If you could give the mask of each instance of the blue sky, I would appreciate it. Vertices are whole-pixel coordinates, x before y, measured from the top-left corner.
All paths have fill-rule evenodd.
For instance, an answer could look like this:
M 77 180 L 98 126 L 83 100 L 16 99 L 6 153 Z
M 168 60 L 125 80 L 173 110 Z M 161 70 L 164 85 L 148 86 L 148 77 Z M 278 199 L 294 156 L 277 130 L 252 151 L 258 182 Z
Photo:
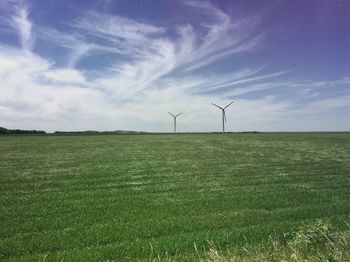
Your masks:
M 136 130 L 165 132 L 172 130 L 172 119 L 167 112 L 184 112 L 178 120 L 178 131 L 221 131 L 221 112 L 210 103 L 225 105 L 234 99 L 234 104 L 227 109 L 227 131 L 344 131 L 350 129 L 350 2 L 345 0 L 246 1 L 156 0 L 152 1 L 130 0 L 47 1 L 39 0 L 26 1 L 0 0 L 0 125 L 8 128 L 39 129 L 48 131 L 63 130 Z

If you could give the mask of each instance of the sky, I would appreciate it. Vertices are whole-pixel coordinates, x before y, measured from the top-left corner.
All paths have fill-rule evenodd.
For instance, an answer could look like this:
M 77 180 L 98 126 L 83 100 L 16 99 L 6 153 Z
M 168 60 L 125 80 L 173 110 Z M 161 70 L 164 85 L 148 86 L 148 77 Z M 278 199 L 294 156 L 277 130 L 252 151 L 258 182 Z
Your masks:
M 162 0 L 0 0 L 0 126 L 13 129 L 33 129 L 49 131 L 98 130 L 131 130 L 155 132 L 172 132 L 173 120 L 169 113 L 184 113 L 177 119 L 177 128 L 179 132 L 221 131 L 221 111 L 210 103 L 223 106 L 234 101 L 227 109 L 226 131 L 350 131 L 350 1 L 340 0 Z

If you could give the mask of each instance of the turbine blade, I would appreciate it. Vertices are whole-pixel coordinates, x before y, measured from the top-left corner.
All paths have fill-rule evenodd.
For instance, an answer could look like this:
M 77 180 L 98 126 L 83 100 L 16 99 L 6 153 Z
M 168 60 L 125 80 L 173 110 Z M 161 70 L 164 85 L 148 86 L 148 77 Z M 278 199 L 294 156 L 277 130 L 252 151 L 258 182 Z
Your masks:
M 224 119 L 225 123 L 227 121 L 226 118 L 226 114 L 224 110 L 223 111 Z
M 221 109 L 223 109 L 223 108 L 213 103 L 211 104 Z
M 176 117 L 177 117 L 182 114 L 184 113 L 182 112 L 176 115 Z
M 171 116 L 175 117 L 172 113 L 168 112 Z
M 235 102 L 233 101 L 226 106 L 223 108 L 225 109 L 231 105 L 231 104 Z

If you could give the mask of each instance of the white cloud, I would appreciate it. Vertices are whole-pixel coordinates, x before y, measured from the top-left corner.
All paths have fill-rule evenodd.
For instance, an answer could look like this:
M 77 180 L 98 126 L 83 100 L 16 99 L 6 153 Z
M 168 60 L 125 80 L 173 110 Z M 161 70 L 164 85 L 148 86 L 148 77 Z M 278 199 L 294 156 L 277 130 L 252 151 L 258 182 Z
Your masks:
M 13 27 L 18 31 L 22 46 L 24 50 L 31 50 L 34 44 L 35 38 L 33 34 L 32 33 L 32 25 L 28 18 L 28 12 L 26 8 L 22 7 L 18 7 L 15 9 L 16 13 L 12 18 Z
M 194 12 L 204 13 L 206 21 L 209 17 L 214 22 L 201 25 L 208 30 L 202 35 L 196 35 L 193 30 L 188 30 L 185 25 L 186 30 L 180 30 L 182 39 L 191 39 L 188 41 L 184 41 L 184 44 L 188 42 L 192 44 L 196 42 L 198 46 L 192 45 L 192 50 L 185 52 L 182 62 L 189 65 L 184 70 L 193 70 L 203 67 L 230 56 L 253 50 L 261 44 L 263 40 L 263 34 L 253 34 L 259 19 L 258 17 L 252 17 L 245 19 L 237 20 L 233 21 L 229 15 L 216 7 L 211 2 L 205 1 L 185 1 L 186 4 L 194 8 L 195 8 Z
M 58 82 L 63 83 L 61 82 L 75 83 L 84 84 L 86 83 L 84 75 L 79 71 L 78 70 L 70 69 L 60 69 L 58 70 L 52 69 L 45 72 L 43 72 L 43 76 L 44 76 L 49 80 L 57 81 Z
M 308 104 L 306 107 L 299 111 L 299 112 L 304 113 L 313 113 L 324 112 L 328 112 L 332 110 L 343 108 L 350 108 L 350 94 L 346 95 L 327 98 L 321 98 Z

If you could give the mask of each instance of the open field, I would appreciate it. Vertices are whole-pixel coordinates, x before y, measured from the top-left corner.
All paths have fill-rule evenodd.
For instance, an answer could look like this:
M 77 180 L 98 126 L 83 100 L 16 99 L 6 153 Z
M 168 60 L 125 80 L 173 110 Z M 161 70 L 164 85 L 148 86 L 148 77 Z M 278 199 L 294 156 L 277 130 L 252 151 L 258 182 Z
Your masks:
M 0 260 L 19 261 L 62 261 L 96 261 L 107 260 L 124 261 L 147 260 L 158 255 L 172 257 L 180 260 L 184 257 L 195 259 L 194 242 L 200 254 L 210 240 L 223 250 L 245 246 L 264 246 L 271 234 L 294 231 L 300 225 L 320 219 L 328 220 L 341 231 L 350 220 L 350 133 L 345 133 L 303 134 L 225 134 L 130 135 L 62 136 L 0 136 Z

